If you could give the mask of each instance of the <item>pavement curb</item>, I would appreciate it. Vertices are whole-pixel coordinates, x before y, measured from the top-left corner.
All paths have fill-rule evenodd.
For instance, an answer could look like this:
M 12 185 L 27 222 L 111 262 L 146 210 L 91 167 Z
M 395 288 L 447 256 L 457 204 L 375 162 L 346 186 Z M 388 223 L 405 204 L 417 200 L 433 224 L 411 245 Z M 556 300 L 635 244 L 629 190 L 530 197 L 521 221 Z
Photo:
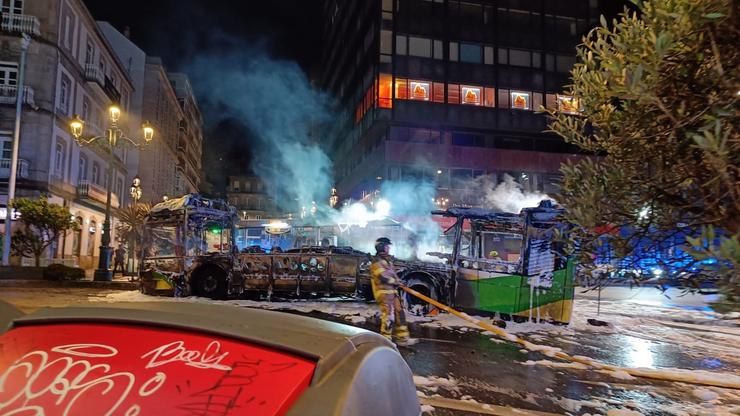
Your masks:
M 126 281 L 92 281 L 88 280 L 74 281 L 60 281 L 17 279 L 0 279 L 0 287 L 17 287 L 38 288 L 51 287 L 55 288 L 59 287 L 76 288 L 91 288 L 117 290 L 139 290 L 139 284 Z

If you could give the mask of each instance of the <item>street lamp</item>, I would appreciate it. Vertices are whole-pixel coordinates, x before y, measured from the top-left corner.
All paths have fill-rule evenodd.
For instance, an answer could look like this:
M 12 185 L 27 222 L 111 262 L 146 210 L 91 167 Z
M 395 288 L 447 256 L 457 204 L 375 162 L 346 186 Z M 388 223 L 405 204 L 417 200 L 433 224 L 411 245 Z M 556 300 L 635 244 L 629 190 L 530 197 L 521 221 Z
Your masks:
M 142 194 L 141 185 L 141 181 L 140 176 L 136 175 L 133 180 L 130 189 L 130 194 L 134 202 L 134 207 L 138 206 L 137 205 L 138 200 L 141 199 Z
M 105 135 L 83 138 L 84 122 L 78 115 L 74 115 L 70 123 L 70 130 L 76 142 L 81 146 L 89 146 L 101 140 L 107 142 L 108 160 L 106 192 L 107 190 L 105 218 L 103 226 L 98 267 L 94 274 L 94 281 L 112 281 L 112 273 L 110 266 L 112 252 L 110 228 L 111 220 L 111 207 L 113 164 L 114 149 L 122 142 L 139 149 L 144 147 L 153 139 L 154 129 L 146 121 L 142 126 L 144 143 L 138 143 L 125 135 L 118 125 L 121 115 L 121 109 L 116 105 L 111 105 L 108 110 L 110 123 Z

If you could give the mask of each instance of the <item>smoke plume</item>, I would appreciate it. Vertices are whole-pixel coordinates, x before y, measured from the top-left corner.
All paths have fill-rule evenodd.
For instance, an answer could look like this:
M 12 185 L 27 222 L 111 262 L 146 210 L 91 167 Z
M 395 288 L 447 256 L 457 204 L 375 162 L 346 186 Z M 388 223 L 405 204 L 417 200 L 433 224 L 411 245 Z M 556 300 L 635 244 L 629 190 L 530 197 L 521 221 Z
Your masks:
M 213 120 L 232 118 L 240 120 L 249 128 L 252 138 L 252 169 L 275 194 L 276 203 L 284 210 L 299 211 L 301 207 L 310 207 L 313 201 L 325 201 L 331 188 L 331 162 L 312 135 L 315 128 L 334 119 L 331 109 L 331 99 L 313 87 L 302 70 L 295 62 L 271 58 L 262 46 L 247 46 L 234 40 L 224 39 L 222 47 L 217 50 L 202 52 L 186 67 L 200 96 L 207 96 L 208 100 L 203 107 L 207 117 Z

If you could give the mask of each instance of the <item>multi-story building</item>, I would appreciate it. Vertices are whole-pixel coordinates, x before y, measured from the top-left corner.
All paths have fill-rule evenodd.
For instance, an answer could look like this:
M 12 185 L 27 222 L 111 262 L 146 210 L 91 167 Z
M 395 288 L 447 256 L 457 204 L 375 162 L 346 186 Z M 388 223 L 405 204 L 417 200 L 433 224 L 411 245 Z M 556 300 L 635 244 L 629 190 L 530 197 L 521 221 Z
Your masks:
M 164 67 L 160 58 L 147 56 L 145 66 L 143 111 L 142 118 L 150 122 L 157 133 L 158 140 L 153 141 L 151 148 L 140 153 L 139 173 L 142 183 L 142 201 L 159 202 L 165 197 L 180 196 L 187 193 L 197 192 L 200 181 L 200 158 L 202 142 L 202 120 L 185 75 L 178 74 L 174 77 L 180 81 L 180 96 Z
M 164 196 L 170 197 L 198 191 L 200 186 L 202 174 L 201 159 L 203 137 L 202 132 L 203 120 L 187 75 L 178 73 L 167 73 L 160 59 L 153 57 L 147 57 L 146 53 L 130 40 L 127 33 L 122 33 L 106 22 L 99 22 L 100 27 L 133 80 L 134 90 L 131 101 L 131 112 L 138 118 L 136 122 L 149 121 L 155 127 L 156 138 L 146 150 L 132 152 L 129 158 L 129 173 L 131 181 L 138 174 L 142 183 L 142 202 L 160 202 Z
M 185 117 L 180 121 L 178 143 L 178 155 L 177 178 L 179 182 L 179 188 L 194 191 L 199 190 L 202 179 L 202 164 L 203 120 L 189 80 L 186 74 L 179 73 L 169 73 L 169 78 Z
M 226 189 L 227 201 L 236 208 L 239 219 L 239 226 L 234 239 L 239 250 L 254 246 L 261 246 L 267 248 L 287 243 L 278 236 L 272 236 L 265 231 L 265 225 L 272 220 L 281 218 L 282 214 L 278 212 L 275 201 L 271 192 L 261 178 L 255 175 L 243 175 L 239 176 L 229 176 Z
M 469 192 L 463 192 L 474 178 L 486 175 L 498 182 L 508 173 L 526 189 L 553 192 L 560 164 L 570 158 L 578 158 L 576 150 L 554 135 L 546 132 L 546 116 L 536 111 L 542 106 L 568 111 L 576 110 L 572 99 L 561 94 L 575 60 L 575 47 L 579 40 L 599 19 L 599 0 L 372 0 L 360 2 L 344 0 L 325 0 L 325 50 L 323 56 L 321 86 L 351 110 L 324 144 L 333 161 L 338 192 L 344 197 L 360 198 L 378 188 L 383 180 L 427 179 L 437 184 L 439 196 L 449 200 L 451 204 L 468 202 Z
M 85 6 L 80 0 L 53 0 L 39 1 L 1 0 L 2 21 L 0 37 L 0 146 L 3 152 L 0 164 L 0 180 L 6 190 L 10 163 L 11 141 L 15 116 L 14 106 L 16 90 L 23 87 L 23 103 L 16 196 L 33 198 L 44 197 L 69 209 L 80 226 L 80 231 L 69 233 L 49 253 L 66 258 L 83 267 L 90 268 L 96 266 L 105 208 L 108 159 L 104 148 L 95 146 L 79 147 L 70 134 L 69 124 L 73 114 L 79 114 L 85 122 L 85 135 L 103 135 L 108 124 L 108 109 L 114 103 L 119 105 L 124 116 L 129 114 L 133 85 L 129 75 Z M 112 188 L 113 192 L 112 207 L 117 209 L 127 196 L 127 149 L 117 149 L 114 156 Z M 32 37 L 28 51 L 24 85 L 18 85 L 21 31 Z M 128 133 L 134 125 L 130 119 L 122 118 L 119 126 Z M 7 204 L 7 190 L 1 202 Z
M 241 220 L 262 220 L 275 218 L 279 217 L 274 200 L 269 191 L 260 177 L 253 175 L 247 175 L 243 176 L 229 176 L 227 188 L 227 199 L 229 203 L 236 208 Z

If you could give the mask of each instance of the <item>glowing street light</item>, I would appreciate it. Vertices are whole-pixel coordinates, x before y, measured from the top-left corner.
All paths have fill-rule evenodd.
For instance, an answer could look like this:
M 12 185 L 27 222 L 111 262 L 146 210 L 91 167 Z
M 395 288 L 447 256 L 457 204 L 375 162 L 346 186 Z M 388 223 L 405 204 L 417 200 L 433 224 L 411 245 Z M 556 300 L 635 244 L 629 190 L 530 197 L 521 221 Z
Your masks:
M 330 207 L 334 208 L 337 205 L 339 197 L 338 196 L 336 188 L 332 188 L 331 193 L 329 200 Z
M 141 185 L 141 181 L 140 176 L 136 175 L 133 180 L 130 189 L 130 194 L 134 202 L 134 206 L 136 206 L 139 199 L 141 199 L 142 194 Z
M 120 108 L 116 105 L 112 105 L 109 109 L 109 117 L 111 122 L 116 123 L 119 121 L 121 113 Z
M 121 108 L 114 104 L 109 107 L 108 111 L 110 123 L 105 135 L 83 138 L 84 122 L 79 115 L 74 115 L 69 125 L 71 133 L 78 145 L 83 146 L 88 146 L 100 141 L 106 142 L 108 153 L 108 162 L 106 188 L 107 192 L 105 218 L 101 240 L 100 252 L 98 266 L 94 274 L 94 281 L 112 281 L 111 258 L 113 250 L 110 245 L 111 239 L 110 229 L 111 223 L 111 205 L 113 177 L 114 150 L 122 141 L 133 147 L 141 149 L 153 139 L 154 129 L 147 122 L 142 125 L 144 136 L 144 143 L 137 142 L 125 135 L 118 125 L 121 115 Z M 140 197 L 140 187 L 135 197 L 132 185 L 132 196 L 136 202 Z
M 80 116 L 75 114 L 71 122 L 70 123 L 71 132 L 74 137 L 76 138 L 81 137 L 84 126 L 84 121 L 79 117 Z

